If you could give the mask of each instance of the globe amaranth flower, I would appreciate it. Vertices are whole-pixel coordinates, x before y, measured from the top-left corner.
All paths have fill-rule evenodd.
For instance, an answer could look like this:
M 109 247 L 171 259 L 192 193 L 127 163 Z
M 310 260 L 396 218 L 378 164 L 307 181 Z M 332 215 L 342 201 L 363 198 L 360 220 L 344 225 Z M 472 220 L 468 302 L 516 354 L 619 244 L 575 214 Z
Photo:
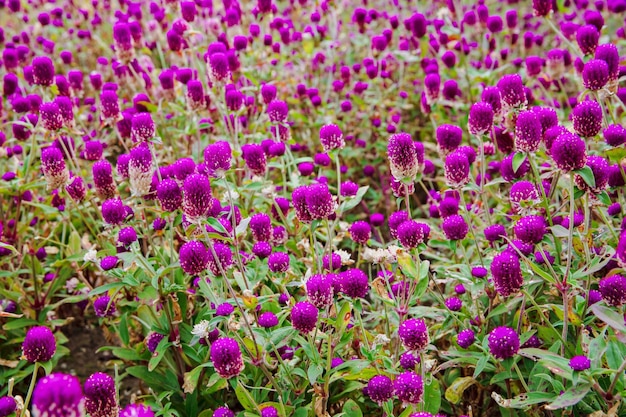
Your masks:
M 255 213 L 250 219 L 249 226 L 252 232 L 253 237 L 255 241 L 269 241 L 271 237 L 271 219 L 267 214 L 263 213 Z
M 593 174 L 595 185 L 591 188 L 580 175 L 575 175 L 575 182 L 578 188 L 582 190 L 587 190 L 589 189 L 595 193 L 600 193 L 608 185 L 610 166 L 606 159 L 598 155 L 592 155 L 587 158 L 586 166 L 590 168 Z
M 233 256 L 232 251 L 229 245 L 220 242 L 216 242 L 213 244 L 213 248 L 217 256 L 217 260 L 209 251 L 209 259 L 208 266 L 210 270 L 213 275 L 218 276 L 222 274 L 222 270 L 226 271 L 228 269 L 232 266 L 233 262 Z M 241 253 L 243 254 L 245 263 L 245 253 Z
M 398 238 L 403 246 L 407 248 L 414 248 L 423 243 L 428 239 L 430 232 L 430 228 L 427 224 L 418 222 L 411 220 L 407 220 L 398 226 L 397 231 Z
M 42 150 L 41 157 L 41 168 L 48 186 L 50 190 L 59 188 L 65 185 L 69 180 L 69 172 L 67 168 L 61 151 L 54 147 L 49 147 Z
M 389 400 L 393 397 L 394 392 L 394 388 L 393 383 L 390 378 L 384 375 L 376 375 L 370 379 L 367 385 L 367 394 L 372 400 L 380 405 Z
M 476 135 L 482 135 L 490 131 L 493 124 L 494 114 L 492 106 L 488 103 L 483 102 L 479 102 L 472 105 L 469 112 L 468 123 L 468 129 L 471 134 Z
M 542 138 L 542 126 L 535 111 L 523 111 L 518 114 L 515 130 L 515 146 L 517 150 L 524 152 L 533 152 L 537 150 Z
M 148 144 L 143 143 L 130 151 L 130 157 L 128 169 L 130 186 L 131 192 L 135 195 L 139 196 L 148 194 L 150 192 L 153 174 L 154 171 L 153 166 L 152 155 Z
M 446 124 L 441 124 L 443 125 L 438 126 L 436 132 L 436 138 L 439 150 L 443 155 L 447 155 L 457 149 L 460 145 L 462 141 L 462 129 L 458 126 Z
M 145 342 L 147 348 L 150 353 L 154 354 L 158 346 L 165 336 L 162 334 L 154 332 L 152 332 L 146 337 Z
M 259 326 L 266 328 L 270 328 L 275 326 L 278 325 L 278 319 L 276 315 L 272 312 L 265 312 L 261 314 L 260 314 L 258 318 L 258 322 Z
M 132 227 L 125 227 L 120 230 L 118 234 L 118 242 L 127 247 L 134 242 L 137 241 L 137 234 L 134 228 Z
M 357 243 L 362 244 L 366 244 L 371 237 L 371 227 L 369 223 L 364 221 L 356 221 L 351 225 L 349 230 L 352 240 Z
M 238 342 L 231 338 L 223 337 L 225 338 L 220 338 L 211 344 L 210 353 L 210 358 L 217 373 L 223 378 L 230 378 L 239 375 L 244 368 L 244 363 Z
M 234 311 L 234 307 L 231 303 L 225 302 L 217 306 L 215 314 L 217 316 L 230 316 Z
M 430 342 L 427 325 L 422 319 L 409 319 L 404 321 L 403 321 L 398 330 L 398 335 L 404 346 L 409 350 L 419 352 L 424 350 Z
M 47 130 L 53 131 L 57 131 L 63 127 L 63 118 L 57 103 L 53 102 L 47 102 L 41 104 L 39 111 L 40 116 L 43 127 Z
M 521 77 L 517 74 L 508 74 L 510 75 L 505 75 L 498 81 L 497 86 L 501 95 L 502 101 L 507 107 L 514 108 L 518 108 L 526 106 L 527 102 L 526 94 Z
M 334 202 L 333 197 L 326 184 L 318 183 L 307 186 L 305 198 L 307 209 L 313 219 L 328 219 L 334 212 L 337 204 Z
M 286 102 L 279 100 L 275 100 L 268 104 L 266 111 L 271 122 L 274 123 L 282 123 L 286 122 L 288 115 L 289 108 Z
M 316 327 L 318 316 L 318 309 L 314 305 L 306 301 L 299 302 L 294 305 L 291 311 L 291 318 L 292 326 L 300 332 L 304 334 L 308 333 Z
M 392 174 L 396 179 L 404 181 L 405 179 L 413 181 L 419 171 L 419 163 L 416 149 L 413 140 L 409 134 L 405 133 L 400 133 L 390 136 L 387 149 Z
M 54 82 L 55 71 L 53 61 L 49 57 L 45 56 L 38 56 L 33 58 L 31 65 L 32 67 L 32 76 L 34 84 L 46 87 L 52 85 Z
M 582 52 L 586 55 L 590 55 L 594 53 L 598 44 L 600 34 L 598 30 L 595 26 L 591 25 L 582 25 L 577 31 L 576 36 L 576 40 Z
M 242 146 L 242 157 L 245 161 L 246 165 L 254 175 L 261 176 L 265 175 L 266 170 L 267 166 L 267 161 L 265 153 L 261 145 L 257 144 L 247 144 Z
M 612 124 L 603 130 L 603 136 L 605 141 L 609 146 L 616 147 L 626 143 L 626 128 L 619 124 Z
M 488 337 L 488 346 L 491 353 L 496 359 L 505 359 L 514 356 L 519 351 L 520 345 L 520 340 L 516 331 L 510 327 L 500 326 L 491 331 Z
M 470 164 L 469 160 L 465 152 L 458 149 L 451 153 L 446 157 L 444 166 L 446 182 L 452 187 L 461 187 L 469 182 Z
M 120 111 L 119 100 L 116 91 L 110 90 L 106 90 L 101 93 L 100 98 L 100 105 L 102 117 L 105 120 L 118 121 L 122 119 L 122 115 Z
M 459 202 L 457 198 L 452 196 L 447 196 L 441 200 L 438 206 L 438 211 L 441 218 L 445 218 L 454 215 L 458 214 L 459 208 Z
M 205 164 L 210 174 L 215 177 L 222 177 L 226 171 L 230 170 L 232 157 L 232 151 L 229 143 L 225 141 L 218 141 L 207 146 L 204 151 Z
M 487 227 L 484 231 L 485 237 L 488 241 L 492 243 L 498 241 L 502 241 L 507 236 L 506 229 L 503 225 L 499 224 L 495 224 Z
M 466 349 L 468 348 L 474 343 L 475 339 L 475 334 L 473 330 L 471 329 L 465 329 L 458 334 L 457 339 L 457 343 L 461 348 Z
M 527 201 L 533 202 L 539 200 L 539 194 L 535 186 L 532 182 L 528 181 L 520 181 L 512 184 L 509 194 L 509 198 L 511 202 L 514 209 L 518 210 L 522 202 Z
M 495 256 L 491 264 L 490 268 L 493 279 L 495 290 L 501 295 L 505 297 L 518 292 L 521 288 L 523 284 L 523 278 L 519 259 L 513 251 L 506 250 Z
M 97 316 L 101 318 L 113 316 L 116 312 L 116 308 L 114 303 L 108 295 L 102 295 L 95 300 L 93 304 L 94 306 L 94 310 Z
M 53 357 L 56 351 L 56 340 L 51 330 L 44 326 L 37 326 L 29 329 L 26 334 L 22 347 L 23 355 L 29 362 L 47 362 Z
M 212 84 L 226 83 L 230 79 L 231 75 L 230 68 L 227 56 L 223 53 L 217 52 L 210 55 L 208 59 L 207 72 L 210 80 Z
M 603 278 L 599 283 L 599 290 L 602 295 L 602 297 L 609 305 L 618 307 L 626 303 L 626 277 L 619 275 L 614 275 Z
M 343 293 L 347 296 L 353 298 L 362 298 L 367 295 L 369 288 L 369 283 L 368 276 L 360 269 L 353 268 L 342 272 L 339 275 L 339 281 L 342 294 Z
M 411 371 L 407 371 L 398 375 L 394 381 L 394 393 L 403 403 L 416 404 L 422 401 L 424 387 L 422 377 Z
M 592 59 L 585 64 L 582 73 L 583 83 L 584 87 L 592 91 L 597 91 L 603 88 L 609 82 L 609 69 L 607 64 L 605 61 L 598 59 Z
M 210 255 L 207 249 L 203 243 L 199 241 L 189 241 L 182 245 L 179 251 L 180 265 L 185 272 L 191 275 L 197 275 L 204 271 L 207 267 Z
M 546 232 L 546 222 L 543 216 L 535 215 L 521 217 L 514 225 L 514 231 L 517 238 L 526 243 L 531 243 L 535 244 L 541 241 Z
M 117 191 L 113 178 L 111 164 L 106 160 L 102 160 L 93 164 L 92 169 L 92 175 L 97 194 L 103 200 L 112 199 L 116 195 Z
M 336 125 L 332 124 L 328 124 L 321 127 L 319 133 L 320 141 L 325 152 L 331 151 L 335 149 L 341 149 L 345 146 L 345 142 L 344 138 L 343 133 L 340 128 Z
M 305 285 L 308 301 L 318 308 L 324 308 L 332 304 L 333 298 L 333 292 L 332 279 L 326 275 L 318 274 L 314 274 L 306 281 Z
M 567 172 L 583 168 L 586 164 L 587 158 L 585 142 L 578 136 L 569 132 L 562 134 L 556 138 L 551 147 L 551 155 L 557 167 L 564 172 Z
M 13 397 L 5 396 L 4 397 L 0 397 L 0 417 L 7 417 L 14 413 L 16 411 L 17 405 L 16 401 Z
M 183 198 L 182 205 L 184 214 L 191 219 L 197 220 L 207 215 L 208 211 L 211 209 L 213 202 L 210 182 L 208 178 L 200 174 L 192 174 L 187 177 L 183 184 Z
M 268 266 L 271 271 L 275 273 L 280 273 L 285 272 L 288 270 L 290 262 L 289 255 L 283 252 L 275 252 L 270 254 L 267 261 L 268 262 Z
M 460 215 L 453 215 L 447 217 L 443 220 L 442 227 L 444 233 L 448 239 L 453 240 L 460 240 L 464 239 L 470 229 L 464 218 Z
M 445 300 L 444 303 L 447 308 L 452 311 L 460 311 L 462 308 L 462 300 L 457 297 L 450 297 Z
M 84 400 L 81 385 L 79 381 L 75 376 L 58 373 L 53 373 L 44 377 L 38 381 L 33 392 L 32 399 L 32 417 L 83 417 L 85 413 L 84 406 Z
M 570 117 L 573 123 L 574 131 L 581 136 L 587 138 L 597 135 L 600 131 L 602 127 L 603 114 L 601 106 L 596 101 L 590 100 L 580 102 L 573 110 Z
M 229 409 L 228 407 L 224 406 L 223 407 L 219 407 L 213 412 L 213 416 L 216 417 L 235 417 L 235 416 L 234 412 Z
M 261 417 L 277 417 L 279 416 L 278 411 L 275 407 L 270 405 L 271 406 L 266 406 L 261 409 Z M 261 3 L 261 2 L 262 1 L 258 2 Z
M 85 410 L 93 417 L 117 417 L 119 412 L 116 395 L 115 381 L 109 375 L 99 372 L 92 374 L 84 383 L 85 399 Z
M 120 413 L 120 417 L 154 417 L 155 414 L 149 406 L 142 404 L 130 404 L 124 408 Z
M 532 3 L 533 11 L 536 16 L 547 16 L 550 12 L 552 9 L 552 2 L 549 0 L 533 0 Z
M 575 356 L 570 359 L 569 364 L 570 368 L 574 371 L 583 371 L 589 369 L 591 366 L 591 361 L 586 356 L 582 355 L 577 355 L 579 356 Z
M 599 45 L 596 49 L 595 54 L 595 58 L 603 61 L 607 64 L 610 84 L 614 84 L 617 79 L 619 75 L 620 69 L 620 58 L 618 50 L 616 46 L 611 43 Z M 614 88 L 608 88 L 613 92 L 615 92 Z
M 171 179 L 165 179 L 157 185 L 157 198 L 159 201 L 163 210 L 172 212 L 176 210 L 181 207 L 182 203 L 182 192 L 178 184 L 175 180 Z
M 261 259 L 265 259 L 266 258 L 270 255 L 272 251 L 272 247 L 270 243 L 262 241 L 260 241 L 253 244 L 252 253 Z

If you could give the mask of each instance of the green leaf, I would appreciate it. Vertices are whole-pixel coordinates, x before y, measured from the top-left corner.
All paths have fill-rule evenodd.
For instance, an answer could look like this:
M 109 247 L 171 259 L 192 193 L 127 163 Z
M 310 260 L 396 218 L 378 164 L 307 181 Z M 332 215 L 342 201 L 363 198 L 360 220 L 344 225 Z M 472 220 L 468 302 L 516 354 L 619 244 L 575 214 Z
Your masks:
M 441 389 L 438 379 L 433 378 L 430 383 L 425 385 L 423 397 L 424 399 L 425 410 L 433 415 L 438 414 L 441 404 Z
M 256 411 L 258 407 L 253 398 L 248 390 L 239 383 L 236 383 L 235 392 L 236 396 L 240 403 L 246 410 L 251 411 Z
M 124 345 L 128 345 L 129 343 L 130 336 L 129 335 L 129 331 L 127 319 L 127 315 L 125 314 L 121 316 L 119 327 L 119 332 L 120 338 Z
M 555 410 L 573 406 L 582 400 L 587 394 L 591 388 L 591 384 L 580 385 L 574 386 L 569 389 L 562 394 L 557 397 L 553 402 L 544 407 L 549 410 Z
M 318 378 L 323 372 L 323 368 L 321 365 L 317 364 L 312 364 L 307 371 L 307 375 L 310 383 L 311 383 L 311 385 L 315 384 Z
M 170 391 L 174 391 L 178 392 L 180 388 L 178 384 L 174 384 L 171 378 L 164 377 L 161 375 L 148 371 L 147 367 L 143 366 L 135 366 L 126 368 L 126 372 L 131 375 L 145 382 L 152 388 L 160 390 Z
M 347 211 L 357 206 L 361 202 L 363 197 L 369 188 L 369 186 L 361 186 L 358 191 L 356 195 L 342 202 L 339 210 L 341 214 L 342 213 Z
M 124 284 L 120 282 L 112 282 L 114 283 L 109 283 L 98 287 L 93 289 L 89 294 L 91 296 L 99 295 L 107 292 L 112 289 L 116 290 L 124 286 Z
M 473 376 L 473 378 L 477 378 L 482 372 L 486 367 L 489 361 L 489 356 L 485 354 L 484 356 L 480 358 L 476 366 Z
M 154 353 L 149 362 L 148 369 L 151 373 L 155 369 L 163 358 L 166 351 L 172 344 L 167 338 L 163 338 L 159 343 Z
M 608 206 L 612 204 L 612 202 L 606 191 L 600 192 L 602 193 L 597 194 L 598 199 L 606 206 Z
M 467 377 L 457 378 L 446 390 L 445 394 L 445 398 L 453 404 L 457 404 L 461 401 L 463 394 L 466 389 L 472 385 L 477 382 L 475 377 Z M 489 359 L 486 355 L 485 357 L 481 358 L 481 362 L 485 358 Z
M 615 330 L 621 333 L 626 333 L 626 326 L 624 323 L 624 317 L 620 314 L 608 307 L 604 305 L 600 304 L 595 304 L 591 306 L 592 312 L 601 320 L 609 326 Z
M 513 172 L 517 172 L 519 168 L 523 163 L 526 159 L 526 155 L 525 154 L 521 152 L 516 152 L 513 158 L 512 164 Z
M 581 176 L 587 185 L 592 188 L 595 188 L 596 184 L 595 178 L 593 172 L 589 166 L 584 166 L 583 168 L 576 170 L 574 170 L 574 172 Z
M 77 231 L 72 231 L 69 238 L 69 243 L 67 249 L 67 255 L 69 256 L 80 253 L 81 251 L 81 238 Z
M 22 328 L 27 327 L 38 325 L 38 321 L 28 318 L 22 318 L 18 319 L 12 320 L 6 323 L 3 327 L 3 329 L 8 331 Z
M 346 401 L 344 405 L 342 410 L 345 416 L 348 417 L 360 417 L 364 416 L 359 406 L 354 400 L 350 399 Z
M 497 402 L 499 406 L 504 408 L 525 409 L 532 405 L 543 403 L 553 400 L 555 396 L 553 393 L 543 392 L 532 392 L 521 394 L 511 399 L 506 399 L 494 392 L 491 397 Z

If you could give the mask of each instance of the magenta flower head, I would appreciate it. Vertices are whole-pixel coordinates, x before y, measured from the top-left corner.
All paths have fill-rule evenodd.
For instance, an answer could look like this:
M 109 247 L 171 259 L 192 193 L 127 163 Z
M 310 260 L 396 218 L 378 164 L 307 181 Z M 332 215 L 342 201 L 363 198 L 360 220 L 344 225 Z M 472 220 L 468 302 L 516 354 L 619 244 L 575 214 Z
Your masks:
M 218 264 L 218 261 L 222 268 L 222 269 L 227 270 L 233 263 L 231 247 L 227 245 L 217 241 L 214 245 L 214 249 L 217 256 L 217 261 L 211 253 L 209 253 L 209 260 L 208 265 L 213 275 L 217 276 L 221 275 L 221 270 Z M 271 246 L 270 249 L 271 252 Z
M 590 187 L 579 174 L 575 176 L 575 182 L 578 188 L 582 190 L 590 190 L 595 193 L 599 193 L 608 185 L 610 166 L 606 159 L 598 155 L 592 155 L 587 158 L 586 166 L 590 168 L 593 174 L 595 181 L 595 187 Z
M 321 127 L 319 133 L 320 141 L 325 153 L 335 149 L 342 149 L 345 145 L 343 134 L 340 128 L 336 125 L 332 124 L 328 124 Z
M 412 404 L 416 404 L 422 401 L 423 396 L 424 386 L 422 378 L 413 371 L 406 371 L 406 372 L 399 374 L 394 381 L 394 393 L 403 403 Z
M 626 128 L 619 124 L 612 124 L 603 130 L 603 136 L 605 141 L 609 146 L 616 147 L 626 143 Z
M 153 173 L 152 155 L 148 145 L 143 143 L 130 151 L 130 158 L 128 170 L 129 176 L 130 188 L 133 195 L 140 196 L 148 194 L 150 192 Z
M 39 111 L 40 116 L 43 127 L 47 130 L 54 131 L 60 130 L 63 125 L 63 118 L 57 103 L 53 102 L 47 102 L 41 104 Z
M 595 26 L 591 25 L 585 25 L 580 27 L 577 31 L 576 36 L 576 40 L 582 52 L 586 55 L 590 55 L 594 53 L 598 44 L 600 34 L 598 30 Z
M 470 167 L 470 163 L 466 153 L 458 149 L 446 157 L 444 166 L 446 182 L 452 187 L 459 188 L 468 183 L 469 181 Z
M 618 274 L 603 278 L 599 283 L 599 290 L 606 303 L 612 306 L 619 307 L 626 303 L 626 277 Z
M 47 185 L 50 190 L 62 187 L 68 182 L 69 178 L 69 171 L 68 171 L 61 151 L 54 147 L 49 147 L 42 150 L 41 157 L 41 166 Z
M 575 132 L 581 136 L 587 138 L 592 137 L 598 134 L 602 127 L 603 112 L 601 106 L 596 101 L 590 100 L 580 102 L 572 111 L 571 118 Z
M 541 241 L 546 232 L 546 223 L 544 217 L 537 215 L 531 215 L 520 218 L 515 224 L 514 229 L 517 238 L 526 243 L 530 243 L 535 244 Z
M 519 74 L 510 74 L 509 75 L 505 75 L 498 81 L 497 86 L 500 91 L 502 101 L 508 108 L 518 108 L 525 107 L 527 103 L 527 99 L 523 83 Z
M 291 321 L 294 328 L 304 334 L 308 333 L 316 327 L 318 316 L 318 310 L 312 303 L 305 301 L 303 302 L 299 302 L 294 305 L 291 312 Z
M 85 413 L 84 400 L 81 385 L 79 381 L 75 376 L 58 373 L 53 373 L 39 380 L 33 392 L 32 401 L 33 406 L 32 411 L 33 417 L 83 417 Z
M 502 102 L 500 90 L 496 87 L 490 86 L 484 89 L 481 95 L 481 101 L 490 104 L 494 112 L 494 116 L 500 114 L 502 109 Z
M 102 160 L 95 163 L 92 167 L 92 171 L 93 179 L 96 191 L 101 199 L 112 199 L 116 194 L 117 190 L 113 180 L 112 169 L 112 165 L 106 160 Z
M 609 81 L 609 69 L 607 64 L 605 61 L 598 59 L 592 59 L 585 64 L 582 72 L 583 84 L 587 89 L 594 91 L 602 89 Z
M 580 356 L 575 356 L 570 359 L 569 364 L 570 368 L 574 371 L 580 372 L 589 369 L 591 366 L 591 361 L 587 357 L 583 355 L 578 355 Z
M 275 326 L 279 324 L 278 319 L 276 315 L 272 312 L 267 312 L 260 314 L 258 318 L 258 325 L 264 328 L 270 328 Z
M 208 58 L 207 73 L 212 84 L 226 83 L 231 77 L 230 68 L 226 54 L 219 52 L 211 54 Z
M 328 219 L 334 212 L 337 204 L 334 202 L 333 197 L 329 190 L 327 185 L 322 183 L 318 183 L 307 186 L 306 193 L 306 199 L 307 209 L 313 219 Z
M 463 240 L 469 231 L 469 227 L 461 215 L 453 215 L 447 217 L 443 220 L 442 227 L 444 233 L 448 239 L 453 240 Z
M 413 182 L 419 171 L 419 163 L 416 149 L 413 141 L 410 135 L 406 133 L 400 133 L 390 136 L 387 148 L 392 175 L 397 179 L 403 181 Z
M 130 25 L 126 23 L 122 22 L 117 22 L 113 27 L 113 37 L 115 50 L 117 58 L 122 62 L 128 62 L 132 60 L 135 56 L 133 47 L 132 42 L 132 37 Z
M 587 158 L 585 142 L 577 135 L 568 132 L 560 135 L 553 143 L 551 149 L 551 155 L 557 167 L 564 172 L 567 172 L 583 168 L 586 164 Z
M 414 248 L 423 243 L 428 239 L 430 232 L 430 228 L 427 224 L 418 222 L 413 220 L 407 220 L 398 226 L 397 231 L 397 235 L 402 245 L 406 248 Z
M 532 3 L 533 11 L 536 16 L 547 16 L 550 12 L 552 9 L 552 1 L 548 0 L 533 0 Z
M 498 359 L 505 359 L 514 356 L 519 351 L 520 345 L 520 340 L 516 331 L 508 327 L 502 326 L 494 329 L 488 336 L 488 347 L 493 356 Z
M 213 417 L 235 417 L 235 413 L 225 406 L 221 407 L 218 407 L 213 413 Z
M 255 241 L 269 241 L 271 237 L 271 219 L 267 214 L 263 213 L 255 213 L 250 219 L 249 226 L 252 232 L 253 237 Z
M 13 414 L 17 408 L 17 404 L 14 398 L 7 396 L 3 396 L 5 397 L 0 397 L 0 417 L 7 417 Z
M 527 201 L 534 202 L 539 199 L 539 194 L 535 186 L 532 182 L 526 181 L 520 181 L 512 184 L 509 194 L 509 198 L 511 202 L 512 207 L 517 211 L 521 209 L 522 202 Z
M 369 223 L 364 221 L 355 221 L 350 227 L 349 231 L 353 241 L 360 244 L 366 244 L 371 237 L 371 227 Z
M 393 383 L 390 378 L 384 375 L 376 375 L 369 380 L 366 391 L 368 396 L 375 402 L 381 405 L 393 397 L 394 390 Z
M 438 127 L 436 131 L 436 138 L 439 150 L 443 155 L 447 155 L 455 150 L 461 145 L 462 139 L 462 129 L 456 125 L 443 124 Z
M 99 372 L 92 374 L 84 383 L 85 399 L 85 408 L 91 417 L 117 417 L 119 412 L 116 395 L 115 381 L 109 375 Z
M 268 266 L 270 270 L 275 273 L 280 273 L 285 272 L 289 269 L 290 260 L 288 254 L 281 252 L 273 252 L 268 258 Z
M 457 343 L 461 348 L 466 349 L 468 348 L 474 343 L 475 339 L 475 334 L 473 330 L 471 329 L 465 329 L 458 334 L 457 339 Z
M 299 186 L 293 190 L 292 195 L 292 202 L 295 209 L 297 218 L 300 222 L 307 223 L 311 222 L 313 219 L 312 215 L 308 209 L 308 205 L 306 200 L 308 193 L 308 186 Z
M 131 137 L 134 142 L 144 142 L 148 141 L 154 137 L 156 133 L 156 127 L 154 122 L 150 114 L 151 113 L 143 112 L 134 115 L 131 121 Z
M 483 102 L 479 102 L 472 105 L 469 112 L 468 127 L 469 132 L 474 135 L 482 135 L 490 131 L 493 124 L 494 114 L 492 106 L 488 103 Z
M 189 241 L 182 245 L 179 252 L 180 265 L 185 272 L 191 275 L 197 275 L 204 271 L 207 267 L 210 255 L 204 244 L 198 241 Z
M 174 211 L 181 207 L 182 203 L 182 193 L 178 184 L 175 180 L 169 179 L 165 179 L 157 185 L 157 198 L 159 201 L 163 210 L 166 211 Z
M 523 111 L 518 114 L 515 130 L 515 145 L 517 150 L 524 152 L 533 152 L 538 149 L 542 138 L 542 126 L 535 111 Z
M 54 336 L 50 329 L 44 326 L 37 326 L 29 329 L 26 334 L 22 347 L 24 357 L 30 362 L 46 362 L 53 358 L 56 351 L 56 341 Z
M 52 61 L 49 57 L 45 56 L 38 56 L 33 58 L 32 63 L 32 70 L 33 84 L 48 87 L 54 83 L 55 72 L 54 65 Z
M 210 174 L 215 177 L 221 177 L 231 168 L 232 153 L 231 148 L 229 143 L 225 141 L 219 141 L 207 146 L 204 151 L 205 163 Z
M 349 297 L 354 298 L 362 298 L 366 296 L 368 292 L 369 286 L 368 276 L 360 269 L 353 268 L 342 272 L 339 275 L 340 290 Z
M 118 96 L 116 91 L 110 90 L 106 90 L 101 93 L 100 98 L 100 106 L 103 119 L 108 120 L 117 121 L 121 120 L 121 116 Z
M 617 80 L 620 71 L 619 68 L 620 59 L 619 54 L 617 47 L 613 44 L 610 43 L 608 44 L 599 45 L 596 49 L 595 54 L 595 59 L 604 61 L 607 65 L 608 69 L 609 79 L 613 84 Z M 612 87 L 610 91 L 614 91 Z
M 247 166 L 254 175 L 263 176 L 265 175 L 267 164 L 266 156 L 261 145 L 257 144 L 246 144 L 242 146 L 242 156 Z
M 238 342 L 231 338 L 224 337 L 218 339 L 211 344 L 210 358 L 217 373 L 223 378 L 230 378 L 239 375 L 244 368 L 244 363 Z
M 96 315 L 101 318 L 114 316 L 116 312 L 115 304 L 111 300 L 110 295 L 102 295 L 95 300 L 93 304 Z
M 119 417 L 154 417 L 154 413 L 150 407 L 146 405 L 142 404 L 130 404 L 124 408 L 121 412 Z
M 510 250 L 506 250 L 495 256 L 491 264 L 490 268 L 493 279 L 495 290 L 501 295 L 505 297 L 517 293 L 521 288 L 524 281 L 521 270 L 520 261 L 516 254 Z
M 401 324 L 398 330 L 398 335 L 404 346 L 409 350 L 419 352 L 424 350 L 430 342 L 427 325 L 422 319 L 408 319 Z
M 282 123 L 286 122 L 288 115 L 289 109 L 287 103 L 283 101 L 277 100 L 273 100 L 268 106 L 266 111 L 271 122 L 274 123 Z
M 184 213 L 191 221 L 196 221 L 206 216 L 212 206 L 213 202 L 210 183 L 209 179 L 203 175 L 199 174 L 192 174 L 187 177 L 183 184 L 183 200 L 182 204 Z
M 274 406 L 265 406 L 265 407 L 261 409 L 261 417 L 277 417 L 279 416 L 278 411 Z
M 145 342 L 147 348 L 150 353 L 154 354 L 159 344 L 163 339 L 165 336 L 162 334 L 156 332 L 152 332 L 146 337 Z
M 324 308 L 331 305 L 333 300 L 333 294 L 332 279 L 326 275 L 318 274 L 314 274 L 307 280 L 305 285 L 308 301 L 316 307 L 319 308 Z

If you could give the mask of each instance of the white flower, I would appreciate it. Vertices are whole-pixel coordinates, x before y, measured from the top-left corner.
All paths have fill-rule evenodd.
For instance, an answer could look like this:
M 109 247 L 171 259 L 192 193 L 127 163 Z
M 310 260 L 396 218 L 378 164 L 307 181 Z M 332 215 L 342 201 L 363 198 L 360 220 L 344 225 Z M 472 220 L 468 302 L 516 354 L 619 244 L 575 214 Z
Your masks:
M 348 252 L 344 250 L 339 250 L 335 251 L 335 253 L 340 256 L 342 265 L 350 265 L 354 263 L 354 262 L 351 258 L 351 254 Z
M 65 287 L 68 293 L 72 293 L 75 290 L 79 283 L 79 280 L 75 277 L 67 281 Z
M 97 260 L 97 251 L 94 249 L 92 249 L 88 251 L 87 252 L 84 256 L 83 261 L 86 262 L 96 262 Z
M 209 321 L 205 320 L 202 320 L 202 321 L 195 325 L 194 326 L 191 332 L 194 336 L 197 336 L 201 338 L 205 338 L 208 336 L 209 330 L 208 332 L 209 326 Z

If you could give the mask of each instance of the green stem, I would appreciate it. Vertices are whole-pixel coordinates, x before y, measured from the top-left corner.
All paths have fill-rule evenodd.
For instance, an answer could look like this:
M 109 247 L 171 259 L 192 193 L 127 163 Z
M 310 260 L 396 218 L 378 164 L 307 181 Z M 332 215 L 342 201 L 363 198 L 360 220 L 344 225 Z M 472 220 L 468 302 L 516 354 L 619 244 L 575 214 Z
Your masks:
M 27 410 L 30 402 L 35 385 L 39 368 L 41 366 L 39 362 L 35 362 L 31 380 L 26 398 L 24 402 L 23 410 Z

